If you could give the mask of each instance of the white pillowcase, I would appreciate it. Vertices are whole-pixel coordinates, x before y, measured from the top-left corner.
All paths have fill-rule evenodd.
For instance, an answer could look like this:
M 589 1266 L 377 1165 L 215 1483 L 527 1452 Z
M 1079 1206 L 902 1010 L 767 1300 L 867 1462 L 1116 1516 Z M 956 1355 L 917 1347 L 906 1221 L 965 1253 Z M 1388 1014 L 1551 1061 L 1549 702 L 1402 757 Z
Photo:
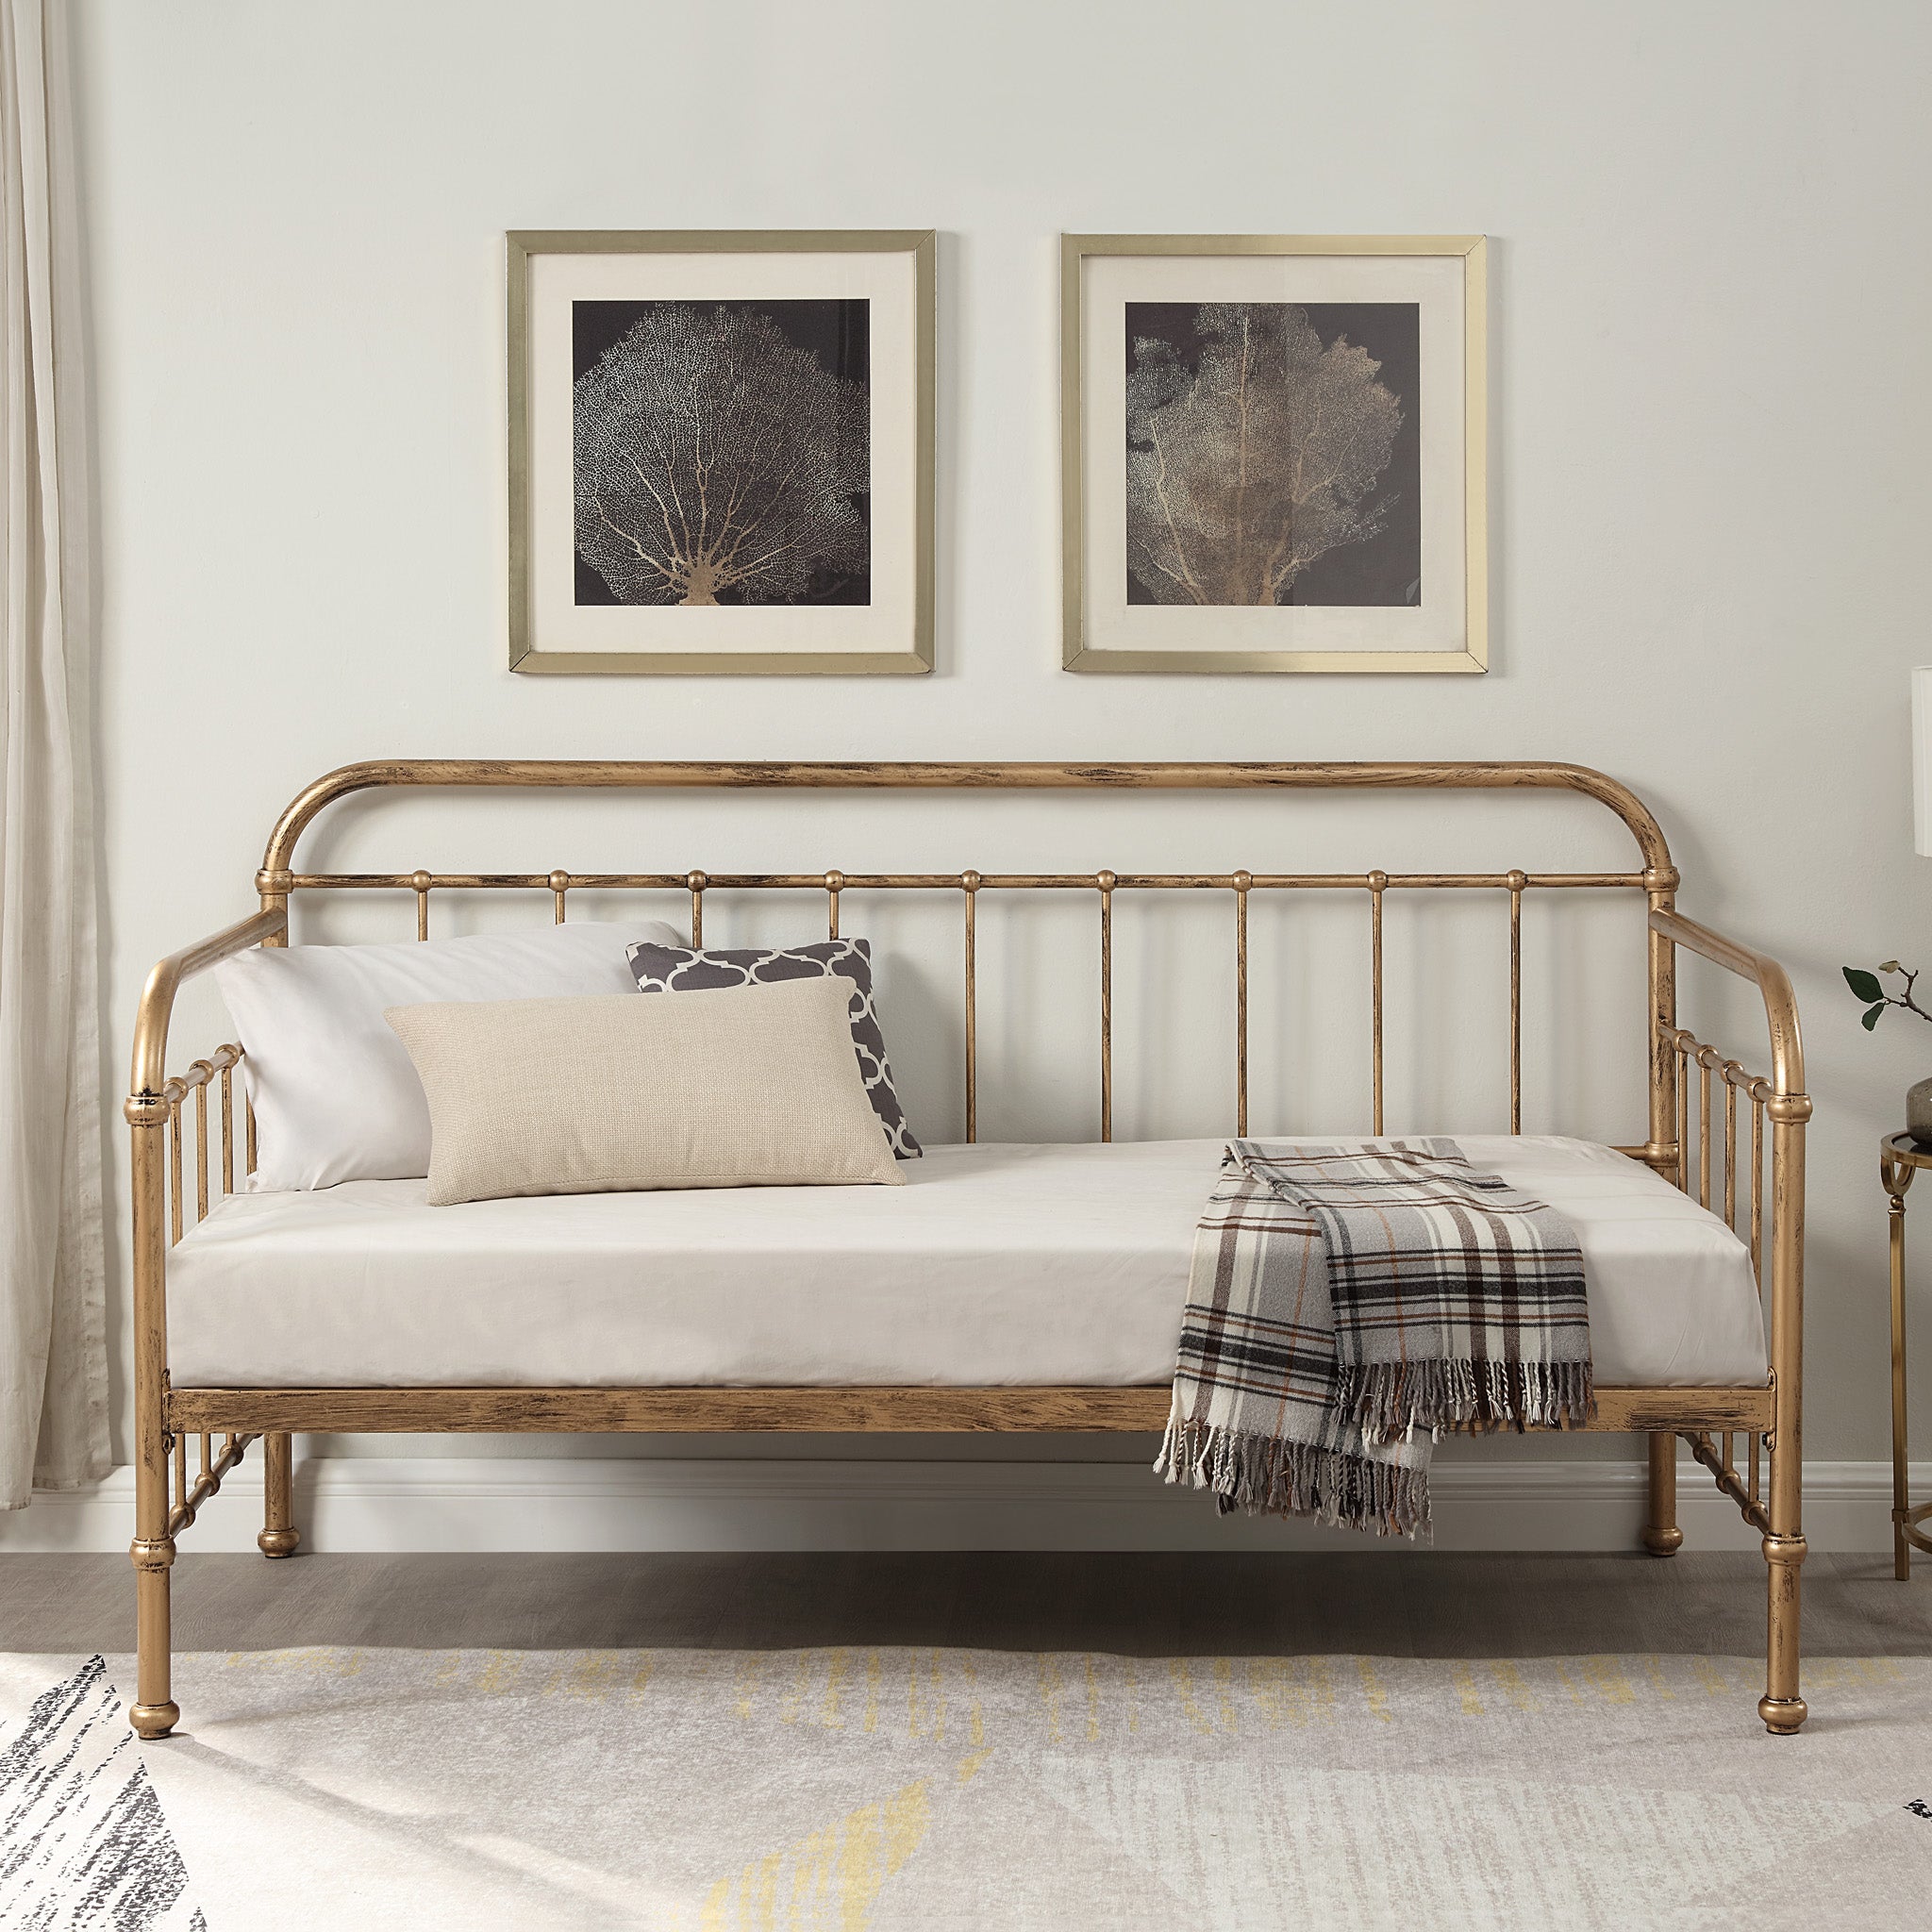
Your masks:
M 246 1056 L 242 1067 L 258 1128 L 258 1165 L 249 1186 L 256 1191 L 311 1190 L 349 1180 L 419 1177 L 429 1173 L 431 1124 L 422 1086 L 402 1042 L 383 1019 L 384 1008 L 397 1006 L 636 992 L 625 948 L 641 941 L 675 942 L 681 936 L 659 921 L 623 924 L 578 922 L 512 933 L 402 943 L 256 948 L 220 963 L 214 974 Z
M 427 1096 L 435 1134 L 425 1198 L 432 1207 L 522 1195 L 772 1186 L 905 1185 L 897 1162 L 882 1135 L 850 1041 L 849 981 L 824 975 L 774 984 L 692 991 L 669 999 L 625 997 L 424 1005 L 391 1009 L 386 1017 L 410 1053 Z

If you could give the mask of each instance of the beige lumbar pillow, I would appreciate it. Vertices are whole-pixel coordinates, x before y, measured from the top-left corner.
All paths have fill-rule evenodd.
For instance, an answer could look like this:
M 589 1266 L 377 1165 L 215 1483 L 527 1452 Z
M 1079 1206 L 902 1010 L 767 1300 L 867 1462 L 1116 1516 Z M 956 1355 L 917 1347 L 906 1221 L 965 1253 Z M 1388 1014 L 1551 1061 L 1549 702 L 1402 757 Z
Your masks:
M 427 1199 L 432 1206 L 514 1195 L 770 1185 L 904 1184 L 879 1126 L 853 1053 L 846 982 L 820 977 L 755 987 L 687 992 L 673 1000 L 617 995 L 399 1007 L 384 1012 L 410 1056 L 426 1095 L 432 1130 Z

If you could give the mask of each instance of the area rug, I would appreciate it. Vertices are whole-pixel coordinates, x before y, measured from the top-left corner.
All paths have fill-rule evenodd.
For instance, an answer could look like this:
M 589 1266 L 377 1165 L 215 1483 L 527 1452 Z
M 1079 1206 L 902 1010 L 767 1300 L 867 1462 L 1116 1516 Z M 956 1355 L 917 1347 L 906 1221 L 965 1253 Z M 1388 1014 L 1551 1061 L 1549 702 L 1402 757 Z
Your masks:
M 23 1717 L 0 1726 L 0 1924 L 23 1932 L 64 1932 L 64 1928 L 127 1927 L 145 1932 L 206 1932 L 204 1920 L 188 1891 L 185 1871 L 103 1659 L 97 1656 L 36 1696 Z
M 186 1876 L 159 1911 L 72 1923 L 172 1930 L 192 1899 L 210 1932 L 551 1931 L 738 1932 L 738 1928 L 1189 1928 L 1401 1927 L 1406 1932 L 1571 1928 L 1824 1928 L 1920 1924 L 1932 1890 L 1932 1660 L 1814 1660 L 1805 1682 L 1815 1716 L 1799 1738 L 1771 1739 L 1757 1723 L 1757 1661 L 1629 1656 L 1465 1662 L 1340 1657 L 1158 1658 L 945 1651 L 453 1653 L 331 1649 L 179 1657 L 180 1735 L 142 1750 L 158 1826 L 142 1840 Z M 49 1692 L 87 1674 L 87 1659 L 0 1658 L 0 1758 L 23 1743 Z M 132 1684 L 129 1659 L 108 1658 L 100 1685 Z

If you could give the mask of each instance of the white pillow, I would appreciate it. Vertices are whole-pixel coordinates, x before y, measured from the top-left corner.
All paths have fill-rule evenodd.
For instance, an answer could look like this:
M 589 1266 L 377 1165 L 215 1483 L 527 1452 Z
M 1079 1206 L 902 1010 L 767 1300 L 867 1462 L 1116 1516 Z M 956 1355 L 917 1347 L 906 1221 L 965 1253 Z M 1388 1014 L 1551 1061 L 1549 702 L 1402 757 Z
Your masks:
M 639 941 L 674 941 L 680 936 L 659 921 L 623 924 L 578 922 L 512 933 L 402 943 L 256 948 L 220 963 L 214 974 L 246 1056 L 242 1067 L 258 1128 L 258 1166 L 249 1187 L 256 1191 L 313 1190 L 347 1180 L 418 1177 L 429 1170 L 431 1125 L 424 1092 L 405 1048 L 382 1017 L 393 1006 L 628 992 L 636 995 L 625 949 Z
M 435 1129 L 426 1199 L 432 1207 L 508 1196 L 757 1186 L 905 1185 L 897 1162 L 882 1136 L 851 1042 L 848 981 L 827 975 L 770 985 L 692 991 L 673 999 L 604 997 L 413 1006 L 387 1013 L 421 1074 Z

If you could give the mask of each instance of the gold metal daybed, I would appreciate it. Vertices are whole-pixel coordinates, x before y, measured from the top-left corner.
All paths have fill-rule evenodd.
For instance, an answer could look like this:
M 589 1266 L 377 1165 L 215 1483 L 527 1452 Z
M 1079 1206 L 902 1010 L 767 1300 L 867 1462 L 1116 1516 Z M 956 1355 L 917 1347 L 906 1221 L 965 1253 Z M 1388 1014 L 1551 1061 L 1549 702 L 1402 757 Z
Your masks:
M 1760 1534 L 1768 1571 L 1767 1688 L 1758 1711 L 1773 1733 L 1795 1732 L 1807 1717 L 1799 1689 L 1800 1424 L 1806 1091 L 1795 1003 L 1783 968 L 1676 913 L 1678 876 L 1654 816 L 1624 787 L 1597 772 L 1562 764 L 758 764 L 418 760 L 349 765 L 310 785 L 279 817 L 257 878 L 258 912 L 156 965 L 137 1013 L 127 1119 L 132 1136 L 139 1685 L 131 1721 L 143 1738 L 167 1735 L 180 1715 L 170 1695 L 170 1572 L 178 1537 L 258 1438 L 266 1460 L 264 1555 L 293 1552 L 291 1431 L 1150 1431 L 1164 1426 L 1170 1392 L 1164 1386 L 172 1386 L 168 1340 L 169 1253 L 236 1189 L 238 1164 L 254 1169 L 255 1124 L 244 1103 L 237 1137 L 233 1044 L 168 1075 L 170 1017 L 182 982 L 247 947 L 286 945 L 293 894 L 382 889 L 414 895 L 417 938 L 427 938 L 431 894 L 455 889 L 549 893 L 552 917 L 564 921 L 571 892 L 632 889 L 688 895 L 691 941 L 701 943 L 707 892 L 822 890 L 833 936 L 847 891 L 958 893 L 961 915 L 965 1141 L 977 1141 L 976 904 L 981 893 L 1054 889 L 1093 894 L 1098 916 L 1100 1140 L 1113 1140 L 1113 902 L 1123 892 L 1183 890 L 1226 894 L 1235 967 L 1230 1127 L 1249 1132 L 1249 901 L 1257 891 L 1362 894 L 1370 919 L 1373 1130 L 1384 1133 L 1383 913 L 1387 895 L 1451 889 L 1495 892 L 1507 904 L 1509 976 L 1509 1134 L 1522 1134 L 1522 912 L 1525 894 L 1551 891 L 1641 895 L 1647 911 L 1648 1117 L 1642 1142 L 1616 1150 L 1665 1176 L 1726 1224 L 1745 1244 L 1769 1324 L 1768 1381 L 1716 1387 L 1598 1387 L 1595 1429 L 1649 1433 L 1649 1506 L 1643 1541 L 1658 1557 L 1674 1553 L 1677 1437 Z M 1614 812 L 1637 841 L 1640 869 L 1599 873 L 1114 874 L 597 874 L 303 873 L 293 869 L 297 840 L 324 808 L 351 793 L 393 787 L 1289 791 L 1358 788 L 1557 791 L 1582 794 Z M 1769 1021 L 1769 1074 L 1756 1075 L 1676 1024 L 1676 967 L 1683 949 L 1756 986 Z

